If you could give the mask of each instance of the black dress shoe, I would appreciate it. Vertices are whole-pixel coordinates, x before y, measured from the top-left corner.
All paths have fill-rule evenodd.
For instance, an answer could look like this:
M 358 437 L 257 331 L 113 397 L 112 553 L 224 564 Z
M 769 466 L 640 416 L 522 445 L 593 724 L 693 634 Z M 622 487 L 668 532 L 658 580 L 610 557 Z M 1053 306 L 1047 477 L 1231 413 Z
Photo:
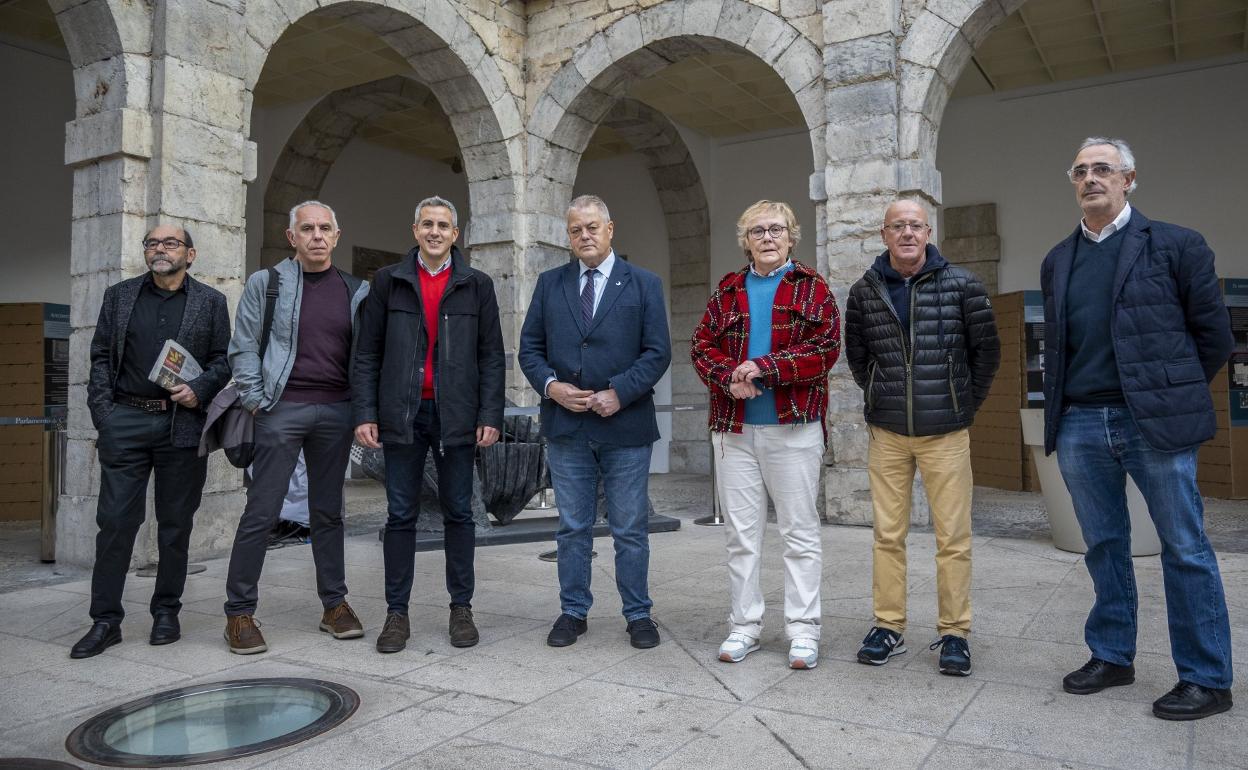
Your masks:
M 660 642 L 660 638 L 657 626 L 651 618 L 647 617 L 630 621 L 627 625 L 627 632 L 630 638 L 630 643 L 634 648 L 646 649 L 658 646 Z
M 574 644 L 579 636 L 587 632 L 587 621 L 564 613 L 559 616 L 548 635 L 547 644 L 553 647 L 564 647 Z
M 156 646 L 170 644 L 180 639 L 180 626 L 177 614 L 167 613 L 154 615 L 149 641 L 150 644 Z
M 1232 706 L 1232 697 L 1230 689 L 1214 689 L 1188 682 L 1180 681 L 1171 691 L 1154 702 L 1152 711 L 1156 717 L 1167 720 L 1192 720 L 1199 719 L 1229 710 Z
M 1127 685 L 1134 683 L 1134 668 L 1132 663 L 1122 667 L 1096 658 L 1092 658 L 1079 669 L 1065 676 L 1063 680 L 1063 688 L 1067 693 L 1082 695 L 1096 693 L 1108 687 Z
M 70 657 L 76 659 L 88 658 L 99 654 L 109 647 L 121 642 L 122 638 L 119 624 L 114 624 L 104 621 L 97 621 L 87 633 L 71 648 Z

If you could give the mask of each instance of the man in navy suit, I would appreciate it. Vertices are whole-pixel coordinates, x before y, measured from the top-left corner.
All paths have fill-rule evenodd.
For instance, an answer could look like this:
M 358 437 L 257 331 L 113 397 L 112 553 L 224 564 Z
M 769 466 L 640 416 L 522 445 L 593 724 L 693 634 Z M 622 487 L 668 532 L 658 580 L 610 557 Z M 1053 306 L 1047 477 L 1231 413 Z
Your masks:
M 1199 232 L 1148 219 L 1126 202 L 1137 180 L 1133 153 L 1123 140 L 1093 137 L 1084 141 L 1068 173 L 1084 216 L 1079 227 L 1046 256 L 1041 273 L 1046 322 L 1045 451 L 1056 452 L 1088 550 L 1085 559 L 1097 596 L 1084 628 L 1092 659 L 1062 680 L 1066 692 L 1083 695 L 1134 682 L 1138 598 L 1132 565 L 1125 479 L 1129 473 L 1142 492 L 1163 546 L 1161 558 L 1172 652 L 1180 682 L 1152 705 L 1155 716 L 1172 720 L 1199 719 L 1231 708 L 1232 663 L 1228 613 L 1216 557 L 1203 529 L 1203 507 L 1196 479 L 1197 450 L 1217 430 L 1209 383 L 1228 359 L 1234 343 L 1214 267 L 1214 255 Z
M 571 249 L 578 260 L 540 274 L 522 329 L 518 359 L 526 378 L 541 395 L 541 426 L 547 445 L 550 473 L 560 513 L 560 526 L 557 535 L 561 612 L 546 640 L 553 647 L 569 646 L 587 630 L 586 618 L 592 604 L 590 562 L 598 483 L 602 479 L 615 549 L 616 581 L 632 646 L 646 649 L 660 644 L 658 630 L 650 616 L 652 604 L 648 592 L 648 477 L 652 443 L 659 438 L 652 390 L 670 364 L 671 347 L 661 280 L 654 274 L 618 259 L 611 247 L 613 224 L 604 201 L 593 195 L 575 197 L 567 209 L 566 220 Z

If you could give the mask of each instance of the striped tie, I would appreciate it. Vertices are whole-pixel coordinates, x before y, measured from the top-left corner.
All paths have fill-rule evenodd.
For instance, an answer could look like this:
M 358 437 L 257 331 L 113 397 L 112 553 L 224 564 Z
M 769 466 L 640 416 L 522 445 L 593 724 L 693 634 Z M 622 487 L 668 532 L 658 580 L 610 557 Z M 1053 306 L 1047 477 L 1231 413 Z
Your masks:
M 585 284 L 580 296 L 581 302 L 581 308 L 584 322 L 587 327 L 591 324 L 594 313 L 594 305 L 595 289 L 594 284 L 595 276 L 598 271 L 592 268 L 585 272 L 586 279 Z

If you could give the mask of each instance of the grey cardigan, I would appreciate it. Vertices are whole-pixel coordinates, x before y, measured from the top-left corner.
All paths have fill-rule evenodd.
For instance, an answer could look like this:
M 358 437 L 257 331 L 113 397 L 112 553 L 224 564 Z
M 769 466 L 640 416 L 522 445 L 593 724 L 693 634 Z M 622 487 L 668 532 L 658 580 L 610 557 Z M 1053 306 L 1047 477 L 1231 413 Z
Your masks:
M 267 269 L 258 271 L 248 278 L 237 308 L 234 333 L 228 348 L 229 361 L 242 405 L 248 410 L 269 409 L 279 401 L 293 366 L 298 348 L 299 315 L 303 289 L 302 268 L 295 259 L 288 259 L 276 266 L 280 279 L 269 343 L 262 362 L 259 355 L 260 339 L 269 273 Z M 369 289 L 369 284 L 361 279 L 339 270 L 352 295 L 350 310 L 353 330 L 353 347 L 358 328 L 358 310 Z

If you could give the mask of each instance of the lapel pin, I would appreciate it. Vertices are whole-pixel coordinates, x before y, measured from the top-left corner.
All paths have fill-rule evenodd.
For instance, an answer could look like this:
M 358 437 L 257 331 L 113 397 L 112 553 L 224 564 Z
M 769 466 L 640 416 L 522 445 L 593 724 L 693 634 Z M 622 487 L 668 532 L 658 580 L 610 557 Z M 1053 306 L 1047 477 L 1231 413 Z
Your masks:
M 620 281 L 618 281 L 614 284 L 617 286 L 621 286 L 622 284 L 622 282 Z

